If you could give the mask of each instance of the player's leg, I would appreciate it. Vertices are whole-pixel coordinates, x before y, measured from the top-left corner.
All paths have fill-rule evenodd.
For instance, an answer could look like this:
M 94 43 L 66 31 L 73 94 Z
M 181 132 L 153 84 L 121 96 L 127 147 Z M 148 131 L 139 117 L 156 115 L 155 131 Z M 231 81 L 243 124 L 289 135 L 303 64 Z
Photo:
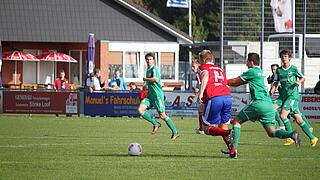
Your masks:
M 313 128 L 310 123 L 309 121 L 305 116 L 305 114 L 304 116 L 301 112 L 300 114 L 303 120 L 307 125 L 308 126 L 310 131 L 313 132 Z
M 228 136 L 228 130 L 219 127 L 215 127 L 215 125 L 217 125 L 221 123 L 221 113 L 224 106 L 224 98 L 221 96 L 219 97 L 210 98 L 210 99 L 206 101 L 204 109 L 204 113 L 203 120 L 204 126 L 203 126 L 205 134 L 213 136 Z M 230 115 L 229 120 L 231 116 L 232 115 Z
M 289 138 L 293 139 L 297 147 L 301 146 L 300 145 L 300 140 L 299 135 L 297 131 L 289 132 L 284 130 L 278 129 L 276 131 L 275 127 L 275 124 L 263 124 L 266 131 L 269 137 L 275 137 L 283 139 L 288 138 Z
M 286 131 L 291 132 L 292 132 L 292 126 L 290 120 L 289 121 L 288 116 L 291 110 L 289 109 L 282 109 L 280 113 L 280 116 L 284 123 L 286 130 Z M 294 140 L 291 138 L 287 138 L 285 143 L 282 145 L 287 146 L 294 144 Z
M 231 117 L 232 105 L 232 97 L 230 96 L 223 96 L 224 100 L 223 103 L 224 103 L 223 107 L 221 111 L 221 123 L 219 125 L 220 128 L 224 129 L 228 129 L 228 124 L 230 124 Z M 226 144 L 228 149 L 231 150 L 233 145 L 233 142 L 234 130 L 230 131 L 229 130 L 228 136 L 222 136 L 223 139 Z
M 241 121 L 238 116 L 237 117 L 233 119 L 232 123 L 234 132 L 233 142 L 233 146 L 231 147 L 230 154 L 230 158 L 237 158 L 238 148 L 238 144 L 240 136 L 241 130 L 241 123 L 242 125 Z
M 241 128 L 241 124 L 249 120 L 253 122 L 254 122 L 257 120 L 258 120 L 259 115 L 256 110 L 258 108 L 256 107 L 259 102 L 260 101 L 254 101 L 246 107 L 240 111 L 237 117 L 233 119 L 232 124 L 233 124 L 234 136 L 233 141 L 233 145 L 232 149 L 230 153 L 230 158 L 237 158 L 238 146 L 238 144 L 240 136 Z
M 203 119 L 202 121 L 203 116 L 203 112 L 204 106 L 203 104 L 200 104 L 198 108 L 198 118 L 199 128 L 194 130 L 196 131 L 192 133 L 195 134 L 204 134 L 203 128 L 202 123 L 203 125 Z
M 154 106 L 157 110 L 161 119 L 165 121 L 167 125 L 170 129 L 172 132 L 171 140 L 172 138 L 173 140 L 179 137 L 180 136 L 177 130 L 176 129 L 174 124 L 172 120 L 166 115 L 165 111 L 164 98 L 162 97 L 155 97 L 157 98 L 152 101 L 154 102 L 152 102 Z
M 318 141 L 318 138 L 314 136 L 312 132 L 310 130 L 308 125 L 307 124 L 302 118 L 300 114 L 301 113 L 295 113 L 294 115 L 293 113 L 293 117 L 297 120 L 296 121 L 299 125 L 305 134 L 309 137 L 311 146 L 314 147 L 315 147 Z
M 280 107 L 279 103 L 280 104 L 283 102 L 279 99 L 278 98 L 274 105 L 275 113 L 275 119 L 277 122 L 280 130 L 281 129 L 285 129 L 284 123 L 283 122 L 281 118 L 280 119 L 280 114 L 278 110 L 279 106 Z
M 172 132 L 171 139 L 173 139 L 173 140 L 179 137 L 180 136 L 178 132 L 175 127 L 174 123 L 173 122 L 165 113 L 166 112 L 158 112 L 161 119 L 163 119 L 166 123 L 168 127 L 169 127 Z
M 154 119 L 147 111 L 146 113 L 146 109 L 150 106 L 151 106 L 150 101 L 148 98 L 147 98 L 143 99 L 143 100 L 139 106 L 137 110 L 138 114 L 139 114 L 146 120 L 152 124 L 153 124 L 153 130 L 152 134 L 155 134 L 160 126 L 162 125 Z

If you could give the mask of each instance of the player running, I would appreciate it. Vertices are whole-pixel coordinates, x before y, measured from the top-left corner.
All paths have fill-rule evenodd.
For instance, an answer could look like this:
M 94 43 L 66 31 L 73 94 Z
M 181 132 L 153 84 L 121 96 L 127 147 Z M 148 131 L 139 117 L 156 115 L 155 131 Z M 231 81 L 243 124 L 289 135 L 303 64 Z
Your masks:
M 283 65 L 277 69 L 275 76 L 274 82 L 271 90 L 269 95 L 273 95 L 278 88 L 279 90 L 279 96 L 274 105 L 275 109 L 281 108 L 280 117 L 283 120 L 286 130 L 290 132 L 292 131 L 290 120 L 287 118 L 289 114 L 294 117 L 296 121 L 300 126 L 304 133 L 309 137 L 311 146 L 315 147 L 318 141 L 318 138 L 314 136 L 311 130 L 312 128 L 304 116 L 300 113 L 298 105 L 299 99 L 299 93 L 298 88 L 305 80 L 302 74 L 298 71 L 297 67 L 291 64 L 291 54 L 290 50 L 284 50 L 280 52 L 280 57 Z M 288 138 L 284 145 L 290 145 L 294 143 L 294 139 Z M 279 115 L 276 116 L 279 117 Z
M 199 66 L 199 70 L 201 75 L 201 84 L 199 93 L 198 102 L 204 104 L 204 110 L 202 119 L 203 121 L 203 129 L 206 135 L 217 136 L 222 136 L 224 141 L 229 149 L 231 150 L 233 142 L 233 129 L 228 130 L 228 125 L 230 122 L 232 106 L 232 99 L 230 90 L 227 85 L 227 81 L 225 72 L 219 67 L 213 64 L 213 54 L 208 50 L 203 50 L 200 54 L 200 60 L 201 66 Z
M 192 95 L 195 100 L 198 97 L 200 89 L 201 81 L 201 76 L 198 70 L 199 66 L 201 65 L 198 59 L 194 59 L 192 62 L 192 70 L 195 74 L 196 72 L 197 83 L 195 89 L 195 93 L 193 94 Z M 204 133 L 202 125 L 203 123 L 202 118 L 204 107 L 204 105 L 203 104 L 199 104 L 198 109 L 198 120 L 199 128 L 194 130 L 196 131 L 194 132 L 192 133 L 194 134 L 204 134 Z
M 174 125 L 174 124 L 171 119 L 167 116 L 165 112 L 164 95 L 162 88 L 162 85 L 160 79 L 160 74 L 158 69 L 155 65 L 155 58 L 152 52 L 145 55 L 145 57 L 146 63 L 148 68 L 146 73 L 146 77 L 142 78 L 148 86 L 148 92 L 147 97 L 142 100 L 137 110 L 140 115 L 146 120 L 153 124 L 153 129 L 152 134 L 155 134 L 161 126 L 162 125 L 158 122 L 147 112 L 144 110 L 154 107 L 156 108 L 159 114 L 160 118 L 166 122 L 167 126 L 171 129 L 172 133 L 171 139 L 174 140 L 180 136 Z
M 280 130 L 276 130 L 275 111 L 272 102 L 265 84 L 266 79 L 262 71 L 259 66 L 260 60 L 258 53 L 249 53 L 246 64 L 249 69 L 237 78 L 228 79 L 228 86 L 239 86 L 248 83 L 252 100 L 250 104 L 239 112 L 238 116 L 233 120 L 233 130 L 235 131 L 234 138 L 234 145 L 230 153 L 230 158 L 237 158 L 238 141 L 240 136 L 241 124 L 249 120 L 253 122 L 258 121 L 262 124 L 266 131 L 269 137 L 288 138 L 292 138 L 298 148 L 300 145 L 300 141 L 298 132 L 296 131 L 291 132 L 279 129 Z

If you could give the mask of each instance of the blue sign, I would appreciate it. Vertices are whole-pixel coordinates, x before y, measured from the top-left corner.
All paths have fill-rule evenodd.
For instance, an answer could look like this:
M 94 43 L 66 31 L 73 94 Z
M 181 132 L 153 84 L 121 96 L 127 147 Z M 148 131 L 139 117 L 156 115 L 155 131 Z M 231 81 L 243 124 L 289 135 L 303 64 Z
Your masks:
M 84 114 L 87 115 L 91 116 L 95 115 L 102 116 L 111 116 L 115 117 L 124 116 L 138 116 L 137 111 L 137 109 L 140 103 L 139 94 L 140 93 L 88 93 L 88 92 L 84 94 Z

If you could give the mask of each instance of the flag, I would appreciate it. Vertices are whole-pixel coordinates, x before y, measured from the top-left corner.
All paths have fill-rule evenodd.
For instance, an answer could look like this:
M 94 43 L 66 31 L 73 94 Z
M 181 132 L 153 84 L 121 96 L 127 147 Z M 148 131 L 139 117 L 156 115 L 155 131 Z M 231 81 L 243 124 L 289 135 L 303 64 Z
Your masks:
M 189 6 L 188 1 L 190 0 L 167 0 L 167 2 L 166 6 L 168 7 L 172 7 L 185 8 L 189 8 Z
M 95 63 L 95 40 L 94 35 L 95 34 L 91 33 L 90 32 L 88 40 L 87 55 L 87 73 L 89 74 L 93 74 L 94 67 Z
M 292 15 L 292 5 L 291 0 L 271 0 L 270 4 L 272 8 L 273 15 L 274 21 L 275 31 L 278 32 L 293 32 Z
M 0 41 L 0 87 L 2 87 L 2 71 L 1 73 L 2 69 L 1 71 L 2 67 L 2 48 L 1 39 Z

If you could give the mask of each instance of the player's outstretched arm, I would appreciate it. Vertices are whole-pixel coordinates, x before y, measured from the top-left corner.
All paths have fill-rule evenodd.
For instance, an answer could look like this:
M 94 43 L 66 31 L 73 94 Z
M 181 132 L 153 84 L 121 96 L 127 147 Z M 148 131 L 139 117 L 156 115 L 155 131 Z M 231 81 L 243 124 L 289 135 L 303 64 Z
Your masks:
M 228 81 L 228 85 L 231 86 L 235 86 L 236 87 L 247 83 L 241 79 L 240 76 L 235 78 L 226 80 Z

